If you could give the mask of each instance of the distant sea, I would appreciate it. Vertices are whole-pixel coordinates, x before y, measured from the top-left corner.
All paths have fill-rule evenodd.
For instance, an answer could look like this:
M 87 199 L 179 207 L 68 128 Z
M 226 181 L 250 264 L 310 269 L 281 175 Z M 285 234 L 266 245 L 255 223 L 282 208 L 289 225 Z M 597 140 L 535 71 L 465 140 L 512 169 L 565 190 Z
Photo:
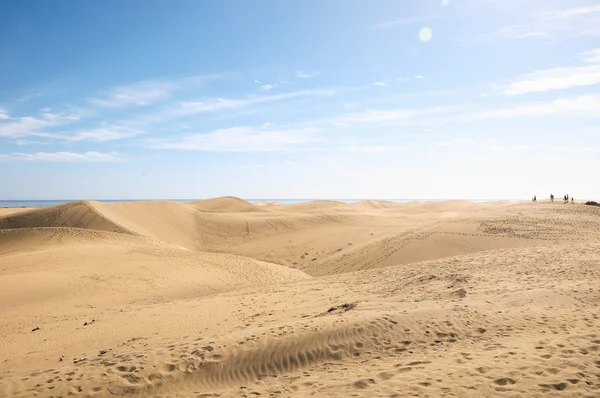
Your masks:
M 38 207 L 51 206 L 75 201 L 75 199 L 71 200 L 0 200 L 0 208 L 11 207 Z M 307 202 L 317 200 L 328 200 L 351 203 L 368 199 L 244 199 L 250 203 L 265 202 L 276 202 L 284 204 L 294 204 Z M 125 202 L 150 201 L 163 200 L 169 200 L 179 202 L 189 202 L 197 199 L 155 199 L 149 200 L 145 199 L 113 200 L 99 200 L 93 199 L 93 200 L 106 203 Z M 403 203 L 416 201 L 423 202 L 438 202 L 454 199 L 371 199 L 374 200 L 382 200 Z M 499 199 L 465 199 L 474 202 L 488 202 L 497 200 Z

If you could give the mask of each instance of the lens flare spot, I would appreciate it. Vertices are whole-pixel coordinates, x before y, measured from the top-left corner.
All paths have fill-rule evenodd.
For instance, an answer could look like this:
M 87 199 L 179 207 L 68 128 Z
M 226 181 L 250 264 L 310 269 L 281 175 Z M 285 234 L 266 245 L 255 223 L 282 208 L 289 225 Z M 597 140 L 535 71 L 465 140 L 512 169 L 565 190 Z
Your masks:
M 429 42 L 432 38 L 433 37 L 433 33 L 431 29 L 427 27 L 423 28 L 422 28 L 419 33 L 419 39 L 424 42 Z
M 442 5 L 445 6 L 449 5 L 450 1 L 451 0 L 442 0 Z

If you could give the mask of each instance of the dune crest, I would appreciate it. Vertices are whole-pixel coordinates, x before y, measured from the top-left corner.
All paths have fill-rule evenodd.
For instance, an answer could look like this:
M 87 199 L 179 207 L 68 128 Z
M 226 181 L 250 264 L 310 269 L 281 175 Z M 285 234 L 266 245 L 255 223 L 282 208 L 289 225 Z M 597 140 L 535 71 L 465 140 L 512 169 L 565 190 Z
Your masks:
M 239 198 L 235 197 L 221 197 L 217 198 L 200 200 L 189 202 L 187 204 L 197 209 L 205 211 L 229 213 L 246 212 L 256 212 L 261 210 L 254 205 Z

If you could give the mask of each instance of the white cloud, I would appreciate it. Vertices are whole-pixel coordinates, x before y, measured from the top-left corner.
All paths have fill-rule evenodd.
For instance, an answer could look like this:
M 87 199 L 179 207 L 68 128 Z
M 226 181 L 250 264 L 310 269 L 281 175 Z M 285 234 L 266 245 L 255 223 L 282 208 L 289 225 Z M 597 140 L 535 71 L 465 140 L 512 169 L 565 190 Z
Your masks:
M 42 131 L 47 128 L 61 125 L 77 119 L 77 116 L 66 115 L 60 114 L 44 113 L 38 118 L 29 116 L 18 118 L 9 118 L 10 122 L 4 123 L 0 122 L 0 138 L 19 138 L 28 136 L 49 137 L 53 135 Z M 0 118 L 5 120 L 8 118 Z
M 424 79 L 424 76 L 420 75 L 416 75 L 414 78 L 418 80 L 420 80 Z
M 274 88 L 274 86 L 269 84 L 265 84 L 265 85 L 260 86 L 261 90 L 266 91 L 270 90 Z
M 315 77 L 321 74 L 321 72 L 317 70 L 310 72 L 306 72 L 302 70 L 297 70 L 296 73 L 296 78 L 300 78 L 304 79 L 311 78 Z
M 454 111 L 461 108 L 454 106 L 444 106 L 442 107 L 438 107 L 419 109 L 402 109 L 380 110 L 367 110 L 362 112 L 350 113 L 340 116 L 330 121 L 333 125 L 342 126 L 346 126 L 350 124 L 377 123 L 404 120 L 421 116 L 440 114 L 443 114 Z
M 118 86 L 106 91 L 105 96 L 99 97 L 89 98 L 88 101 L 96 106 L 109 107 L 142 106 L 153 104 L 164 100 L 170 97 L 174 92 L 187 89 L 191 86 L 202 84 L 209 80 L 219 78 L 221 75 L 207 75 L 185 78 L 180 80 L 150 81 L 139 82 L 127 85 Z
M 373 86 L 384 87 L 388 85 L 387 83 L 378 81 L 379 82 L 375 82 L 374 81 Z
M 2 108 L 0 108 L 0 120 L 6 119 L 10 119 L 10 118 L 7 111 Z
M 600 63 L 600 48 L 584 52 L 581 55 L 584 61 L 592 63 Z
M 163 149 L 176 149 L 183 150 L 235 152 L 250 151 L 280 151 L 293 149 L 306 144 L 315 143 L 320 140 L 314 134 L 318 131 L 313 128 L 280 130 L 264 129 L 260 129 L 244 126 L 216 130 L 208 133 L 186 135 L 171 141 L 165 142 L 157 142 L 149 145 L 150 148 Z
M 595 85 L 600 83 L 600 64 L 576 67 L 561 67 L 537 71 L 523 76 L 514 81 L 504 85 L 496 86 L 497 90 L 506 95 L 518 95 L 530 93 L 569 89 L 569 88 Z
M 429 21 L 438 17 L 438 16 L 434 15 L 432 16 L 410 17 L 399 18 L 392 20 L 384 21 L 376 24 L 372 26 L 372 28 L 379 29 L 386 29 L 398 26 L 410 25 L 424 22 Z
M 596 5 L 592 6 L 582 7 L 571 9 L 551 13 L 547 16 L 552 19 L 557 18 L 565 18 L 587 14 L 600 13 L 600 5 Z
M 510 25 L 499 29 L 493 36 L 497 36 L 497 38 L 512 39 L 517 39 L 540 38 L 549 36 L 549 34 L 544 28 L 540 26 L 524 25 Z
M 92 141 L 99 142 L 110 141 L 133 137 L 142 133 L 140 130 L 127 127 L 117 126 L 106 127 L 80 131 L 67 139 L 71 141 Z
M 175 113 L 181 115 L 193 114 L 211 112 L 226 110 L 240 109 L 255 105 L 282 101 L 295 98 L 313 96 L 325 96 L 334 94 L 333 90 L 308 90 L 265 96 L 255 96 L 248 99 L 244 99 L 232 100 L 220 98 L 204 102 L 200 101 L 191 101 L 181 102 Z
M 447 121 L 461 122 L 500 119 L 534 116 L 578 117 L 600 117 L 600 95 L 583 95 L 577 97 L 565 98 L 544 102 L 533 103 L 506 108 L 493 109 L 475 113 L 462 115 L 450 119 Z
M 544 39 L 561 40 L 579 37 L 595 37 L 600 36 L 600 5 L 558 10 L 543 13 L 537 12 L 528 16 L 528 21 L 522 24 L 506 26 L 492 33 L 475 36 L 458 41 L 463 44 L 482 44 L 497 40 L 510 39 Z
M 113 89 L 103 98 L 90 98 L 89 102 L 95 105 L 107 107 L 117 107 L 133 105 L 139 105 L 137 106 L 152 104 L 167 98 L 174 89 L 174 85 L 167 82 L 147 82 L 130 85 L 117 87 Z
M 410 79 L 401 77 L 399 77 L 398 76 L 397 81 L 401 82 L 405 82 L 410 81 Z
M 35 162 L 39 161 L 44 162 L 60 162 L 75 163 L 98 162 L 115 162 L 121 160 L 116 152 L 107 153 L 91 152 L 82 153 L 62 152 L 46 153 L 48 152 L 26 153 L 20 153 L 0 154 L 0 161 L 5 162 Z
M 35 93 L 33 94 L 25 95 L 17 99 L 18 102 L 24 102 L 28 101 L 32 99 L 38 98 L 43 96 L 43 94 L 41 93 Z

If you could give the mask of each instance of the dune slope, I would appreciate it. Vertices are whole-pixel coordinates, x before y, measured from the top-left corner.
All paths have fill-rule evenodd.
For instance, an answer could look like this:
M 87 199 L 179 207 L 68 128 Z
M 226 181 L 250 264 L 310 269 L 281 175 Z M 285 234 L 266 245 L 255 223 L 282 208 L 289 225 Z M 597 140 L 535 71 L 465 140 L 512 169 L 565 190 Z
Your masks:
M 112 349 L 98 356 L 85 350 L 85 360 L 74 365 L 70 358 L 84 354 L 67 348 L 68 363 L 46 365 L 22 380 L 11 369 L 1 388 L 17 397 L 33 393 L 145 396 L 241 396 L 245 395 L 322 396 L 403 396 L 403 392 L 424 396 L 556 396 L 596 396 L 600 390 L 597 374 L 600 320 L 597 315 L 600 290 L 598 282 L 600 254 L 599 243 L 570 244 L 568 251 L 558 247 L 507 249 L 409 265 L 403 265 L 294 282 L 286 285 L 244 289 L 190 300 L 128 308 L 110 316 L 100 316 L 92 328 L 75 330 L 80 338 L 93 338 L 124 322 L 130 331 L 110 344 L 97 341 L 95 346 Z M 43 327 L 33 339 L 40 339 L 48 333 Z M 155 334 L 143 330 L 150 323 Z M 31 338 L 21 344 L 35 345 Z

